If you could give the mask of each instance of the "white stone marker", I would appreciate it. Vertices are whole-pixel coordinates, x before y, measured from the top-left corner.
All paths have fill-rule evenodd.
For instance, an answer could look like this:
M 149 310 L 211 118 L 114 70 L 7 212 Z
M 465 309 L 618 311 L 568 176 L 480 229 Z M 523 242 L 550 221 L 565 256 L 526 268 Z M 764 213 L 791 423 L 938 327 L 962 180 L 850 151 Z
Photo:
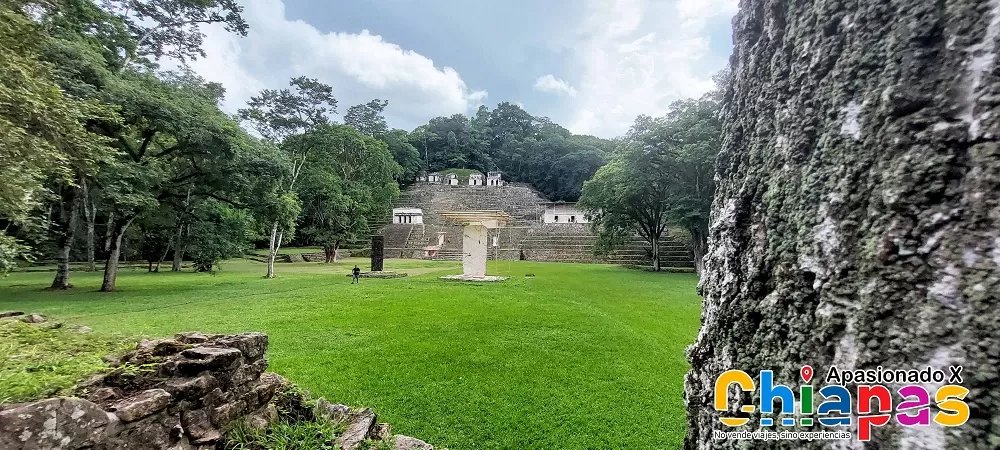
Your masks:
M 460 212 L 448 212 L 441 214 L 444 218 L 463 225 L 463 274 L 444 277 L 446 279 L 469 281 L 503 281 L 506 277 L 486 276 L 486 266 L 488 258 L 488 229 L 504 227 L 511 217 L 503 211 L 462 211 Z

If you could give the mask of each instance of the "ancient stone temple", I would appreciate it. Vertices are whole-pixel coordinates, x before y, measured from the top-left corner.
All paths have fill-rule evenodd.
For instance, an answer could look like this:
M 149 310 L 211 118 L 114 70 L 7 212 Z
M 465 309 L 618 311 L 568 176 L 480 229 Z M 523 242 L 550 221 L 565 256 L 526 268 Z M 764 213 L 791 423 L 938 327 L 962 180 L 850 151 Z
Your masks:
M 652 259 L 647 244 L 637 236 L 628 240 L 606 256 L 594 254 L 598 239 L 589 227 L 584 212 L 573 203 L 551 201 L 528 184 L 514 183 L 480 186 L 463 183 L 452 186 L 426 182 L 407 186 L 394 205 L 393 213 L 380 230 L 385 237 L 385 258 L 422 258 L 442 260 L 462 260 L 463 228 L 444 218 L 443 213 L 451 211 L 484 210 L 499 210 L 511 216 L 506 227 L 489 230 L 490 247 L 489 258 L 496 259 L 565 262 L 597 262 L 630 265 L 649 265 Z M 661 266 L 685 270 L 694 269 L 693 257 L 684 236 L 672 236 L 660 241 Z
M 704 280 L 703 326 L 689 356 L 692 366 L 685 387 L 689 420 L 688 449 L 769 448 L 802 449 L 833 448 L 1000 449 L 1000 207 L 1000 81 L 996 53 L 1000 46 L 1000 3 L 988 0 L 948 1 L 801 1 L 743 0 L 734 22 L 734 50 L 724 102 L 724 147 L 718 160 L 717 187 Z M 832 364 L 841 369 L 941 369 L 962 364 L 970 416 L 963 426 L 903 426 L 894 419 L 871 429 L 870 443 L 859 443 L 859 416 L 852 415 L 853 441 L 746 441 L 713 439 L 713 431 L 798 429 L 777 423 L 794 416 L 763 414 L 753 403 L 761 390 L 737 396 L 734 386 L 719 412 L 712 401 L 715 381 L 722 372 L 735 368 L 756 376 L 762 369 L 774 370 L 774 381 L 798 389 L 799 384 L 827 385 L 823 379 Z M 743 417 L 750 422 L 740 429 L 721 424 L 722 416 Z M 808 384 L 799 372 L 804 365 L 812 365 L 816 374 Z M 930 382 L 930 401 L 944 382 Z

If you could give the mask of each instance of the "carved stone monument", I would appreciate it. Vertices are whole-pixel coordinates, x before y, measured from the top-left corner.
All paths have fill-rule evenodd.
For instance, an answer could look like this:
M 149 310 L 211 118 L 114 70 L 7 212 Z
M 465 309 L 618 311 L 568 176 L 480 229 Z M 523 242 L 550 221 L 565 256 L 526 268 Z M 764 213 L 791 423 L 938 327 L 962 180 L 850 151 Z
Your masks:
M 448 212 L 441 214 L 445 219 L 463 225 L 463 274 L 443 277 L 445 279 L 468 281 L 503 281 L 506 277 L 486 276 L 486 265 L 488 258 L 488 229 L 504 227 L 510 219 L 510 215 L 502 211 L 494 211 L 472 211 Z
M 384 236 L 378 235 L 372 235 L 371 256 L 371 272 L 380 272 L 383 270 L 384 256 Z

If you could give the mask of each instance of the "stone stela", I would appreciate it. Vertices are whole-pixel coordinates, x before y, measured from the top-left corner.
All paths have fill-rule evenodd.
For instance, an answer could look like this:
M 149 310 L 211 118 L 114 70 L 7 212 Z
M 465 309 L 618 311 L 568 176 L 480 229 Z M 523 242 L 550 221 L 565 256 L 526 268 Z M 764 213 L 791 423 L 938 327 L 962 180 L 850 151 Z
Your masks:
M 486 276 L 486 266 L 488 258 L 488 230 L 492 228 L 502 228 L 511 220 L 511 216 L 503 211 L 495 210 L 488 211 L 466 211 L 446 212 L 441 214 L 442 217 L 451 222 L 457 223 L 463 226 L 463 244 L 462 249 L 463 275 L 441 277 L 445 279 L 467 281 L 503 281 L 506 277 Z

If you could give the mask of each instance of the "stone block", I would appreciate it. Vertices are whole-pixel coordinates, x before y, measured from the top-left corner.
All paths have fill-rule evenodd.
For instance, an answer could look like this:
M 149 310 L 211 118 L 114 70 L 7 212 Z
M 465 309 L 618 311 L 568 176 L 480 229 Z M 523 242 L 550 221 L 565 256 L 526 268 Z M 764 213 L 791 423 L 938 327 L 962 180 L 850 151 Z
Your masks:
M 360 447 L 361 443 L 369 437 L 376 422 L 377 416 L 369 407 L 352 415 L 350 422 L 345 432 L 335 440 L 335 444 L 344 450 L 355 450 Z
M 112 407 L 118 418 L 125 422 L 132 422 L 152 415 L 166 408 L 170 404 L 171 395 L 163 389 L 151 389 L 138 394 L 115 403 Z
M 403 435 L 397 435 L 394 437 L 393 448 L 395 450 L 434 450 L 433 446 L 421 440 L 411 437 Z
M 177 371 L 182 374 L 194 375 L 207 370 L 229 370 L 238 366 L 242 358 L 241 352 L 234 348 L 206 347 L 196 347 L 182 351 L 181 355 L 184 359 L 177 360 Z
M 98 443 L 108 434 L 116 430 L 118 422 L 114 415 L 110 415 L 95 404 L 87 400 L 78 398 L 53 398 L 27 404 L 16 406 L 0 411 L 0 448 L 7 450 L 28 449 L 85 448 L 92 447 Z

